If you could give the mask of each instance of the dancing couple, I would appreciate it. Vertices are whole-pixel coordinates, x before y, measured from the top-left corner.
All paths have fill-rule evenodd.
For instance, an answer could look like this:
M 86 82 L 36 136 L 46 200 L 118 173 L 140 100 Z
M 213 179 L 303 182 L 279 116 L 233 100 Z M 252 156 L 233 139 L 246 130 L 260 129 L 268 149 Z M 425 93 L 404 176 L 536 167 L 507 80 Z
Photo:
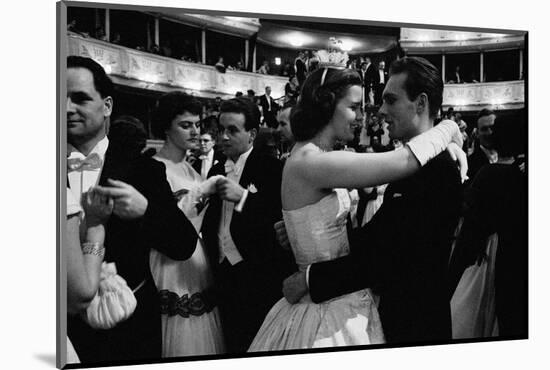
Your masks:
M 385 116 L 390 137 L 407 143 L 403 148 L 387 153 L 356 153 L 332 150 L 335 142 L 353 140 L 353 126 L 361 116 L 361 78 L 356 71 L 321 62 L 320 68 L 308 76 L 303 86 L 299 102 L 291 114 L 291 128 L 297 141 L 284 168 L 281 188 L 284 227 L 300 271 L 285 280 L 283 290 L 285 297 L 277 302 L 266 317 L 249 350 L 264 351 L 386 343 L 398 344 L 451 340 L 451 318 L 446 286 L 447 266 L 453 234 L 459 217 L 461 200 L 461 176 L 465 177 L 467 167 L 458 127 L 453 121 L 444 121 L 434 127 L 434 121 L 442 103 L 443 83 L 439 71 L 423 58 L 405 57 L 392 63 L 380 111 Z M 348 189 L 376 186 L 389 183 L 382 207 L 369 223 L 362 228 L 347 232 L 347 225 L 350 208 Z

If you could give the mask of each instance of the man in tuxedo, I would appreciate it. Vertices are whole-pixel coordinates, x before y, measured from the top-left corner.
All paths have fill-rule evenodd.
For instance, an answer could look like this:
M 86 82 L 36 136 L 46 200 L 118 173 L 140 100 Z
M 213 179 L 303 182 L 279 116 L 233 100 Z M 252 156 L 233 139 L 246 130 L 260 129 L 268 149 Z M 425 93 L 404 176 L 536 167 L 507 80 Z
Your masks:
M 373 87 L 376 80 L 377 76 L 376 77 L 377 72 L 374 65 L 371 63 L 371 59 L 368 57 L 366 57 L 359 70 L 360 75 L 363 81 L 364 93 L 364 101 L 369 103 L 369 94 Z
M 374 75 L 374 95 L 375 105 L 382 106 L 382 95 L 385 87 L 388 80 L 388 74 L 385 70 L 385 61 L 380 61 L 378 65 L 378 69 Z
M 261 106 L 264 119 L 264 123 L 266 123 L 268 127 L 272 128 L 276 128 L 278 123 L 277 122 L 276 116 L 278 109 L 278 105 L 275 101 L 271 96 L 271 87 L 266 85 L 265 90 L 265 94 L 260 97 L 259 101 Z
M 473 153 L 468 158 L 468 176 L 470 180 L 473 180 L 477 173 L 484 165 L 497 162 L 498 160 L 498 154 L 494 147 L 493 133 L 492 129 L 496 116 L 496 114 L 492 110 L 485 108 L 480 111 L 477 118 L 477 136 L 479 143 L 475 145 Z
M 235 98 L 223 102 L 220 109 L 220 120 L 223 151 L 227 158 L 225 163 L 221 162 L 213 167 L 208 176 L 223 175 L 227 177 L 217 182 L 217 196 L 211 197 L 203 226 L 203 235 L 217 284 L 215 295 L 221 311 L 226 344 L 231 353 L 246 352 L 269 310 L 277 300 L 282 297 L 280 286 L 284 277 L 290 273 L 285 253 L 276 241 L 273 224 L 282 219 L 280 191 L 282 172 L 282 165 L 279 160 L 260 154 L 252 145 L 259 129 L 260 114 L 257 106 L 247 98 Z
M 184 260 L 191 256 L 195 248 L 197 235 L 191 223 L 177 207 L 166 179 L 165 166 L 155 160 L 137 155 L 131 158 L 109 143 L 106 133 L 113 105 L 112 93 L 113 84 L 101 66 L 91 59 L 77 56 L 69 56 L 67 60 L 67 110 L 68 164 L 83 162 L 83 166 L 73 165 L 68 169 L 67 180 L 72 192 L 81 196 L 94 186 L 100 193 L 113 199 L 114 203 L 113 213 L 105 226 L 105 262 L 114 262 L 118 273 L 133 291 L 137 301 L 137 308 L 127 320 L 108 330 L 95 330 L 78 317 L 68 317 L 68 334 L 82 363 L 101 363 L 107 361 L 153 360 L 161 357 L 161 345 L 160 306 L 157 292 L 149 268 L 149 249 L 153 247 L 175 259 Z
M 334 260 L 313 264 L 306 271 L 297 273 L 285 280 L 284 287 L 285 297 L 291 302 L 295 302 L 308 291 L 313 302 L 319 303 L 338 296 L 368 287 L 380 295 L 379 311 L 387 343 L 400 344 L 451 339 L 451 315 L 446 283 L 448 262 L 453 234 L 459 218 L 461 203 L 461 181 L 459 171 L 448 153 L 443 152 L 425 165 L 416 174 L 388 185 L 381 208 L 365 226 L 350 234 L 351 254 Z M 407 141 L 432 127 L 442 101 L 443 84 L 438 70 L 424 58 L 406 57 L 393 62 L 391 69 L 391 75 L 383 95 L 384 103 L 380 109 L 386 120 L 391 138 Z
M 221 152 L 215 150 L 215 145 L 217 141 L 217 131 L 214 127 L 210 127 L 201 133 L 199 141 L 200 141 L 200 145 L 199 149 L 200 153 L 199 157 L 193 162 L 192 167 L 205 179 L 206 179 L 211 168 L 221 160 L 223 160 L 224 156 Z

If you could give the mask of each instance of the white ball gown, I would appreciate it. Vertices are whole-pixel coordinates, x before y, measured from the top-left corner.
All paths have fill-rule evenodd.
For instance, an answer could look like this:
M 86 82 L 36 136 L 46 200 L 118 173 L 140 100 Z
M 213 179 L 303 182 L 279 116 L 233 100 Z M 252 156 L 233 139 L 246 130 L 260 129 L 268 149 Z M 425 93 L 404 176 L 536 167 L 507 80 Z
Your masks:
M 248 351 L 265 351 L 373 344 L 384 343 L 384 336 L 375 301 L 369 289 L 362 290 L 341 296 L 320 304 L 313 303 L 307 294 L 296 304 L 291 304 L 284 298 L 278 301 L 270 311 Z M 333 259 L 349 254 L 349 246 L 346 227 L 347 218 L 350 208 L 350 199 L 347 189 L 336 189 L 316 203 L 291 211 L 283 211 L 284 222 L 297 264 L 301 270 L 314 263 Z
M 198 237 L 195 253 L 187 261 L 176 261 L 153 249 L 150 254 L 150 267 L 156 285 L 161 295 L 161 313 L 163 342 L 162 347 L 162 357 L 168 357 L 198 355 L 220 354 L 225 352 L 225 348 L 219 311 L 217 307 L 210 310 L 204 307 L 201 292 L 211 287 L 214 282 L 201 237 Z M 204 202 L 201 198 L 199 187 L 203 180 L 199 174 L 186 162 L 175 163 L 161 158 L 153 157 L 166 165 L 167 179 L 175 195 L 178 199 L 178 205 L 199 233 L 201 227 L 206 207 Z

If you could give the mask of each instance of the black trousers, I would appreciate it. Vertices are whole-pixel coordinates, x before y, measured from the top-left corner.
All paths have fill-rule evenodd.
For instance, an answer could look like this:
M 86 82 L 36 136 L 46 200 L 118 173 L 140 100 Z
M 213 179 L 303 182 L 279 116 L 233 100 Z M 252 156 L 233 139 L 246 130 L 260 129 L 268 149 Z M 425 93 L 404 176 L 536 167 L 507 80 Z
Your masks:
M 225 259 L 218 267 L 218 305 L 221 311 L 223 330 L 228 351 L 232 353 L 242 353 L 247 351 L 270 309 L 282 296 L 281 279 L 277 277 L 269 266 L 250 263 L 243 261 L 233 266 Z

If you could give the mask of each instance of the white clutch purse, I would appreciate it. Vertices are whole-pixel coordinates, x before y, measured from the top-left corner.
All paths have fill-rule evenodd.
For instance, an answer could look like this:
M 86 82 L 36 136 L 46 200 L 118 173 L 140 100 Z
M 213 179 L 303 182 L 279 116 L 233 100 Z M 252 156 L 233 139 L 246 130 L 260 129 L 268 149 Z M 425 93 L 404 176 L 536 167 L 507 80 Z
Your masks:
M 102 267 L 101 278 L 98 291 L 91 303 L 83 314 L 83 318 L 92 328 L 99 329 L 110 329 L 127 319 L 133 314 L 137 305 L 137 301 L 132 290 L 128 286 L 126 282 L 121 276 L 117 274 L 115 263 L 109 263 L 103 262 Z

